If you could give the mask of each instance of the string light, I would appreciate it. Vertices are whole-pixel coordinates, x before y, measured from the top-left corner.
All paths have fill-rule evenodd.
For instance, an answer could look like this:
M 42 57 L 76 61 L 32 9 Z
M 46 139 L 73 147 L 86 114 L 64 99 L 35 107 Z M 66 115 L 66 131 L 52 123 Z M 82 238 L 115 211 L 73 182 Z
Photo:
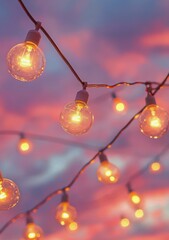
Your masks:
M 32 149 L 32 145 L 31 141 L 27 139 L 23 133 L 21 134 L 20 135 L 20 140 L 19 138 L 18 148 L 21 153 L 29 153 Z
M 161 166 L 160 162 L 156 161 L 157 162 L 153 162 L 151 163 L 149 168 L 152 173 L 157 173 L 161 170 Z
M 22 43 L 18 44 L 11 48 L 7 55 L 7 57 L 8 69 L 11 75 L 16 79 L 21 81 L 25 81 L 25 82 L 34 80 L 40 76 L 44 70 L 46 61 L 43 53 L 39 47 L 38 46 L 41 37 L 39 31 L 38 33 L 38 29 L 40 24 L 39 22 L 35 30 L 30 30 L 27 35 L 25 41 Z
M 20 193 L 18 188 L 16 184 L 11 180 L 9 179 L 3 178 L 1 174 L 0 175 L 0 210 L 7 210 L 14 207 L 18 202 L 20 197 Z
M 24 240 L 42 240 L 43 238 L 43 231 L 40 227 L 35 224 L 31 216 L 27 216 L 27 222 L 26 227 L 24 231 L 23 238 L 24 236 Z
M 76 209 L 72 206 L 70 205 L 68 200 L 68 196 L 64 190 L 61 202 L 58 206 L 56 210 L 56 219 L 62 226 L 67 225 L 69 225 L 75 221 L 77 214 Z
M 130 220 L 126 217 L 121 217 L 120 222 L 121 227 L 126 228 L 130 226 Z
M 123 100 L 122 99 L 117 97 L 115 93 L 113 91 L 112 95 L 113 101 L 113 108 L 116 112 L 121 113 L 126 113 L 127 109 L 127 103 Z
M 144 213 L 143 209 L 139 208 L 137 209 L 136 209 L 134 214 L 136 218 L 140 219 L 144 217 Z
M 112 145 L 119 136 L 124 130 L 125 129 L 132 123 L 135 118 L 135 115 L 119 132 L 113 139 L 105 148 L 106 150 L 110 144 Z M 154 94 L 164 85 L 167 80 L 167 79 L 169 75 L 167 75 L 167 76 L 161 84 L 159 84 L 153 93 Z M 37 210 L 39 206 L 43 205 L 45 203 L 48 199 L 50 197 L 48 197 L 45 199 L 46 201 L 42 201 L 42 202 L 37 205 L 33 208 L 32 207 L 31 211 Z M 78 177 L 78 173 L 76 178 L 74 178 L 75 180 L 71 182 L 72 183 L 65 188 L 70 188 L 77 179 Z M 52 196 L 53 196 L 59 192 L 59 194 L 61 190 L 56 190 L 54 194 L 49 194 Z M 19 215 L 15 217 L 15 219 L 19 218 L 21 214 L 19 214 Z M 43 32 L 45 32 L 45 30 L 41 27 L 40 27 Z M 11 221 L 8 222 L 10 223 L 5 225 L 7 226 L 11 223 L 13 222 Z M 23 5 L 22 1 L 21 0 L 17 0 L 22 4 Z M 32 18 L 31 20 L 35 23 L 35 20 Z M 80 81 L 80 78 L 79 80 L 82 84 L 83 85 L 84 83 Z M 79 176 L 81 172 L 80 170 L 79 174 Z M 142 112 L 142 110 L 138 111 L 141 112 Z M 88 164 L 89 165 L 84 165 L 86 166 L 90 165 Z M 32 16 L 29 14 L 28 14 L 28 15 Z M 70 66 L 69 66 L 70 68 L 72 67 Z M 75 75 L 77 74 L 75 73 L 74 73 Z M 78 80 L 78 77 L 77 78 Z M 84 169 L 84 166 L 83 167 Z M 1 231 L 2 233 L 2 230 Z
M 113 164 L 109 162 L 108 161 L 107 156 L 103 153 L 102 152 L 99 156 L 100 161 L 100 165 L 97 171 L 98 180 L 104 183 L 115 183 L 119 180 L 120 174 L 119 169 Z
M 129 194 L 130 199 L 132 203 L 138 205 L 136 204 L 140 204 L 141 200 L 141 197 L 134 191 L 133 190 L 131 187 L 131 184 L 129 183 L 127 183 L 126 187 L 127 185 L 127 189 Z
M 156 102 L 154 96 L 153 97 L 149 91 L 146 98 L 146 107 L 140 115 L 139 118 L 140 128 L 142 133 L 151 138 L 159 138 L 163 136 L 166 132 L 168 129 L 169 121 L 169 117 L 167 112 L 156 104 Z
M 85 133 L 89 130 L 92 125 L 94 118 L 87 104 L 88 98 L 88 92 L 86 90 L 82 90 L 77 93 L 77 94 L 74 102 L 66 105 L 63 111 L 61 112 L 60 117 L 60 123 L 63 129 L 67 132 L 74 135 L 80 135 Z

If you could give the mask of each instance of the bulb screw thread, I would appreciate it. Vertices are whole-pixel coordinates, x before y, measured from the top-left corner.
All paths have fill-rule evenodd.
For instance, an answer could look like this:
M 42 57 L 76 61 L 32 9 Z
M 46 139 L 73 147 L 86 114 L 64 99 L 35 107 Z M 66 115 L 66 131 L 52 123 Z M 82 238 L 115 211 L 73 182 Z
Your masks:
M 75 101 L 79 101 L 83 102 L 87 104 L 89 96 L 88 92 L 84 89 L 79 91 L 78 91 L 76 95 Z
M 27 214 L 26 220 L 26 224 L 29 224 L 34 222 L 33 219 L 30 214 Z
M 41 36 L 37 29 L 33 30 L 30 30 L 27 34 L 25 41 L 26 42 L 31 42 L 38 46 L 39 42 L 40 42 Z
M 156 101 L 154 96 L 149 93 L 148 92 L 146 99 L 145 98 L 146 104 L 147 106 L 152 104 L 156 104 Z
M 68 195 L 64 190 L 61 200 L 61 202 L 68 202 Z
M 102 152 L 99 156 L 100 161 L 101 163 L 104 162 L 108 161 L 107 156 L 103 153 Z

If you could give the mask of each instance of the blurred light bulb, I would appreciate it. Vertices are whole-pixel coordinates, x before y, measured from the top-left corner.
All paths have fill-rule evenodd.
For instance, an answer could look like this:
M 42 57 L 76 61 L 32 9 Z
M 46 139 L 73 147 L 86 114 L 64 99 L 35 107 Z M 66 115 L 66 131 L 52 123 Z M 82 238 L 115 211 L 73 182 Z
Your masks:
M 42 240 L 43 238 L 43 232 L 41 228 L 32 222 L 30 223 L 28 223 L 24 232 L 24 239 L 27 240 Z
M 15 206 L 18 202 L 20 197 L 20 193 L 18 188 L 16 184 L 12 181 L 8 179 L 0 177 L 0 210 L 7 210 Z
M 21 153 L 27 153 L 31 151 L 32 149 L 32 144 L 29 140 L 24 137 L 21 137 L 19 141 L 18 148 Z
M 76 231 L 78 228 L 78 223 L 77 222 L 73 222 L 69 224 L 69 230 L 72 231 Z
M 88 92 L 87 94 L 86 90 L 82 90 L 78 92 L 76 97 L 75 102 L 71 103 L 66 105 L 63 111 L 61 112 L 60 117 L 60 123 L 63 129 L 67 132 L 74 135 L 80 135 L 85 133 L 89 130 L 92 125 L 94 118 L 87 104 L 88 96 Z
M 150 171 L 155 173 L 160 171 L 161 169 L 161 164 L 158 162 L 154 162 L 152 163 L 151 163 L 150 167 Z
M 100 165 L 97 171 L 98 180 L 104 183 L 115 183 L 119 180 L 120 174 L 119 169 L 113 164 L 109 162 L 108 161 L 106 155 L 102 153 L 99 157 L 100 157 Z
M 77 214 L 76 209 L 72 206 L 70 205 L 68 201 L 68 197 L 66 193 L 64 193 L 62 197 L 62 201 L 61 202 L 58 206 L 56 210 L 56 219 L 60 224 L 64 226 L 65 225 L 69 225 L 73 222 L 75 221 Z
M 122 219 L 121 217 L 120 223 L 121 227 L 126 228 L 130 226 L 130 222 L 128 218 L 123 217 Z
M 163 136 L 166 132 L 168 129 L 169 121 L 169 117 L 167 112 L 156 104 L 156 102 L 154 96 L 150 95 L 150 93 L 149 92 L 146 98 L 146 104 L 147 106 L 140 115 L 139 117 L 139 121 L 141 132 L 147 136 L 148 136 L 151 138 L 159 138 Z
M 115 98 L 114 101 L 113 106 L 116 111 L 120 113 L 126 113 L 127 109 L 127 105 L 126 102 L 119 98 Z
M 130 195 L 131 201 L 135 204 L 139 204 L 141 202 L 141 198 L 140 197 L 136 192 L 132 191 L 131 193 L 130 191 Z
M 135 217 L 139 219 L 144 217 L 144 211 L 143 210 L 139 208 L 140 209 L 136 209 L 135 213 Z
M 34 80 L 40 76 L 44 70 L 45 65 L 46 61 L 43 53 L 39 47 L 38 46 L 41 37 L 39 32 L 36 30 L 32 30 L 28 32 L 25 42 L 16 45 L 9 50 L 7 57 L 8 69 L 11 75 L 16 79 L 21 81 L 25 81 L 25 82 Z

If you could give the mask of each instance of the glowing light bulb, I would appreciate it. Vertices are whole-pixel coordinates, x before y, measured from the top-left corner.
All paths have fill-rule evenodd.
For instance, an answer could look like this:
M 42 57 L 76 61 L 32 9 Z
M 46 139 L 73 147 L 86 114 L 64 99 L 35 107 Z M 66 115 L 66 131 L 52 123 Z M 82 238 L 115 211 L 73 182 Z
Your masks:
M 25 42 L 16 45 L 12 48 L 9 51 L 7 56 L 8 70 L 12 76 L 16 79 L 21 81 L 25 81 L 25 82 L 34 80 L 40 76 L 44 70 L 46 61 L 43 53 L 39 47 L 38 46 L 41 37 L 39 32 L 36 30 L 32 30 L 28 32 Z
M 18 148 L 21 153 L 27 153 L 31 151 L 32 149 L 32 144 L 29 140 L 24 137 L 21 137 L 18 145 Z
M 130 195 L 131 201 L 135 204 L 139 204 L 141 202 L 141 198 L 140 197 L 136 192 L 132 191 L 131 193 L 130 191 Z
M 169 121 L 169 117 L 167 112 L 156 104 L 155 99 L 155 98 L 148 93 L 148 95 L 146 99 L 146 102 L 147 106 L 140 115 L 139 118 L 140 128 L 142 133 L 151 138 L 159 138 L 163 136 L 166 132 L 168 129 Z
M 70 205 L 68 201 L 68 197 L 66 193 L 64 193 L 62 199 L 61 203 L 58 206 L 56 210 L 56 219 L 62 226 L 67 225 L 69 225 L 75 221 L 77 214 L 76 209 L 74 207 Z
M 76 97 L 75 102 L 71 103 L 66 105 L 63 111 L 61 112 L 60 117 L 60 124 L 65 131 L 71 134 L 76 135 L 80 135 L 85 133 L 89 130 L 92 125 L 94 118 L 87 104 L 88 96 L 88 94 L 86 90 L 82 90 L 78 92 Z
M 115 183 L 119 180 L 120 174 L 119 169 L 113 164 L 109 162 L 108 161 L 106 155 L 102 153 L 99 157 L 100 157 L 100 165 L 97 171 L 98 180 L 104 183 Z
M 155 162 L 151 163 L 150 167 L 150 171 L 154 173 L 156 173 L 160 171 L 161 169 L 161 164 L 158 162 Z
M 16 184 L 12 181 L 8 179 L 0 177 L 0 210 L 7 210 L 15 206 L 18 202 L 20 197 L 20 193 L 18 188 Z
M 73 222 L 69 224 L 69 230 L 72 231 L 76 231 L 78 228 L 78 223 L 77 222 Z
M 28 223 L 25 229 L 24 234 L 24 239 L 27 240 L 42 240 L 43 238 L 43 232 L 41 228 L 32 222 L 30 223 Z
M 140 209 L 136 209 L 135 213 L 135 217 L 139 219 L 144 217 L 144 211 L 143 210 L 139 208 Z
M 119 98 L 115 98 L 114 101 L 114 102 L 113 106 L 116 111 L 120 113 L 125 113 L 127 110 L 127 106 L 126 102 Z
M 126 228 L 130 226 L 130 220 L 128 218 L 122 217 L 120 221 L 120 223 L 121 227 Z

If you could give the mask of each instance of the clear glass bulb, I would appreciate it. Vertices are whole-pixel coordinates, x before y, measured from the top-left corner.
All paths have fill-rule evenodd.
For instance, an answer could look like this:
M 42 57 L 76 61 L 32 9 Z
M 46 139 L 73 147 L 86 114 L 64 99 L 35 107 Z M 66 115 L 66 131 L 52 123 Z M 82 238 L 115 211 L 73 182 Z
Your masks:
M 73 222 L 75 221 L 77 214 L 76 209 L 72 206 L 68 203 L 70 202 L 61 202 L 58 206 L 56 210 L 56 218 L 62 226 L 63 225 L 68 225 Z
M 135 204 L 139 204 L 141 202 L 141 198 L 140 197 L 136 192 L 132 191 L 130 194 L 131 201 Z
M 32 149 L 32 144 L 29 140 L 28 142 L 28 139 L 24 138 L 21 138 L 19 141 L 18 148 L 21 153 L 29 153 Z
M 151 104 L 146 107 L 140 115 L 139 118 L 140 128 L 142 133 L 143 133 L 151 138 L 159 138 L 165 134 L 168 128 L 169 122 L 169 117 L 167 112 L 156 104 Z
M 41 228 L 35 224 L 33 223 L 28 223 L 24 232 L 24 239 L 27 240 L 42 240 L 43 238 L 43 232 Z
M 39 47 L 35 44 L 27 41 L 16 45 L 12 48 L 10 50 L 8 53 L 7 57 L 8 69 L 11 75 L 16 79 L 22 81 L 30 81 L 34 80 L 40 76 L 44 70 L 45 65 L 46 61 L 43 53 Z
M 107 161 L 102 161 L 104 162 L 101 162 L 99 167 L 97 171 L 98 180 L 104 183 L 115 183 L 119 180 L 120 174 L 119 169 L 113 164 Z
M 119 113 L 124 113 L 122 114 L 126 113 L 127 109 L 127 105 L 126 102 L 121 99 L 116 97 L 116 98 L 113 99 L 114 103 L 113 101 L 113 107 L 115 111 Z
M 8 179 L 4 178 L 3 177 L 0 181 L 0 210 L 7 210 L 15 206 L 18 202 L 20 197 L 20 193 L 18 188 L 16 184 L 12 181 Z
M 130 226 L 130 220 L 128 218 L 122 217 L 120 221 L 120 223 L 121 227 L 126 228 Z
M 80 135 L 85 133 L 89 130 L 92 125 L 94 118 L 88 106 L 85 102 L 80 101 L 76 101 L 72 103 L 66 105 L 63 111 L 61 112 L 60 117 L 60 123 L 63 129 L 67 132 L 74 135 Z
M 152 163 L 151 163 L 150 167 L 150 171 L 153 173 L 158 173 L 161 169 L 161 164 L 158 162 L 154 162 Z
M 137 208 L 134 214 L 136 218 L 140 219 L 144 217 L 144 212 L 140 207 L 138 210 Z

